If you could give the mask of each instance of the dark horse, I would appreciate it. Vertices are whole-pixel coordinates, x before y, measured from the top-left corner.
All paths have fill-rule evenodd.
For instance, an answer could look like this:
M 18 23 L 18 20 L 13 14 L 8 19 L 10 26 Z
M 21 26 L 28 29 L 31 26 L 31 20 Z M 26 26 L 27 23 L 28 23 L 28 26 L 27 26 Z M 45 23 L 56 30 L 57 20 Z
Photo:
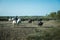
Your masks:
M 43 25 L 42 19 L 40 19 L 38 25 L 41 26 Z
M 40 21 L 38 24 L 40 26 L 44 25 L 42 24 L 44 23 Z
M 32 23 L 32 19 L 31 19 L 27 22 Z

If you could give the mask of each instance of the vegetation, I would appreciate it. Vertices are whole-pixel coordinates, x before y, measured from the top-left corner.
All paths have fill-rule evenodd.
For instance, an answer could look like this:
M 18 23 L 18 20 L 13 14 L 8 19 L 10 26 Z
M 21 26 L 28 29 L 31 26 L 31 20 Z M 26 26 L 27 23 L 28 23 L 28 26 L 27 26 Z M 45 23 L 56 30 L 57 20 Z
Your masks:
M 19 16 L 20 19 L 21 17 L 22 23 L 21 23 L 17 26 L 16 24 L 13 28 L 13 26 L 10 21 L 10 23 L 5 21 L 8 21 L 8 18 L 12 17 L 16 17 L 14 16 L 0 16 L 0 40 L 60 40 L 60 20 L 59 22 L 60 18 L 60 10 L 56 12 L 51 12 L 49 15 L 45 16 Z M 46 24 L 42 26 L 41 27 L 37 25 L 37 20 L 41 20 L 40 19 L 46 20 L 46 23 L 45 21 L 42 23 Z M 32 23 L 27 23 L 26 19 L 27 20 L 31 19 L 35 21 Z M 48 20 L 52 20 L 53 21 L 48 21 Z M 2 22 L 2 20 L 3 20 L 3 21 Z M 23 20 L 24 20 L 24 21 L 23 22 Z M 16 27 L 15 28 L 15 26 L 16 26 Z M 36 27 L 35 28 L 35 26 L 36 26 Z
M 60 19 L 60 10 L 56 12 L 52 12 L 47 16 L 53 19 Z
M 60 28 L 50 28 L 52 29 L 48 29 L 48 31 L 44 30 L 45 31 L 40 30 L 40 32 L 35 32 L 37 33 L 28 35 L 27 40 L 60 40 Z

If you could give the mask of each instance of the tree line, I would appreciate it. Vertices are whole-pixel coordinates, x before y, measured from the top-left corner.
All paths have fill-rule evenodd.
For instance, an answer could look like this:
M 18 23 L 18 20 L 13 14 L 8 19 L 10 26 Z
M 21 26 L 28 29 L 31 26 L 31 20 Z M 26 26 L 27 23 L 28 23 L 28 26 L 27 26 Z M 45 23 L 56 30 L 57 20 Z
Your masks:
M 47 16 L 53 19 L 60 19 L 60 10 L 56 11 L 58 12 L 52 12 Z

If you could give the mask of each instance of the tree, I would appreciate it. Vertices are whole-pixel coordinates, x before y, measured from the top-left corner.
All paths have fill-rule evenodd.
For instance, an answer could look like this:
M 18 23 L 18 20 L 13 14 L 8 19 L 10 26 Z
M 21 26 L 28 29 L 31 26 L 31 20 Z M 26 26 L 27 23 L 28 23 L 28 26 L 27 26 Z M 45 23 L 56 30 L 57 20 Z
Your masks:
M 58 11 L 57 12 L 57 18 L 60 19 L 60 10 Z
M 51 18 L 56 19 L 56 12 L 51 12 L 48 16 Z

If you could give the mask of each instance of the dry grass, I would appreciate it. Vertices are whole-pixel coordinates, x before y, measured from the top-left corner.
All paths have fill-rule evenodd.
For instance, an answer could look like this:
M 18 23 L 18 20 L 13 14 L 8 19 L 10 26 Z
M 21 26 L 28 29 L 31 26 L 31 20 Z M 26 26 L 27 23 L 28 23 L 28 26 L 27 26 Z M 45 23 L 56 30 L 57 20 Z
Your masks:
M 28 36 L 30 34 L 36 33 L 37 32 L 41 32 L 41 30 L 44 31 L 50 32 L 49 29 L 50 31 L 53 27 L 57 28 L 55 27 L 60 27 L 60 22 L 52 20 L 48 21 L 43 21 L 44 25 L 43 23 L 43 26 L 38 26 L 37 24 L 39 23 L 37 21 L 31 22 L 33 23 L 28 23 L 28 21 L 21 21 L 23 22 L 18 25 L 13 26 L 12 22 L 2 21 L 0 21 L 0 34 L 2 33 L 2 35 L 0 35 L 0 37 L 1 40 L 27 40 L 25 39 L 27 35 Z M 6 36 L 7 34 L 8 36 L 9 37 Z M 1 37 L 2 36 L 4 37 Z M 2 38 L 3 38 L 4 39 L 2 39 Z

